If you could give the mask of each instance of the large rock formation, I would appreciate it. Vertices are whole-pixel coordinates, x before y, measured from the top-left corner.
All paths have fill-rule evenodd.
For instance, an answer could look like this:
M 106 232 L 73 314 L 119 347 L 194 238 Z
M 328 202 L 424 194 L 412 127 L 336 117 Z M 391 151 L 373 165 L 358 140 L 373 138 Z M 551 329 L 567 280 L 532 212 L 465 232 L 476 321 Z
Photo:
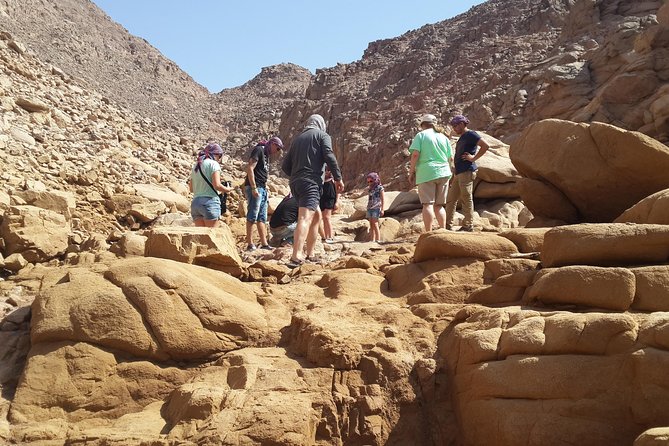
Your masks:
M 538 119 L 551 118 L 611 123 L 629 130 L 638 130 L 665 143 L 669 135 L 666 87 L 667 6 L 660 0 L 631 3 L 621 0 L 606 0 L 601 2 L 557 0 L 529 2 L 522 0 L 486 2 L 450 20 L 424 26 L 395 38 L 370 43 L 361 60 L 320 70 L 313 76 L 303 68 L 288 64 L 268 67 L 243 86 L 211 95 L 143 40 L 130 35 L 91 3 L 69 0 L 56 5 L 7 0 L 0 9 L 0 23 L 44 59 L 124 105 L 180 128 L 182 135 L 202 139 L 214 135 L 224 140 L 231 153 L 242 155 L 256 139 L 278 131 L 288 143 L 303 124 L 304 116 L 320 111 L 328 121 L 347 184 L 362 184 L 360 165 L 373 165 L 387 183 L 401 189 L 408 185 L 405 170 L 396 168 L 409 160 L 405 150 L 415 130 L 415 118 L 426 111 L 438 115 L 442 121 L 462 110 L 472 118 L 472 126 L 511 144 L 528 125 Z M 475 73 L 476 82 L 463 82 Z M 41 13 L 24 14 L 25 9 Z
M 669 168 L 669 147 L 638 132 L 630 132 L 603 123 L 581 124 L 557 120 L 544 120 L 531 125 L 512 146 L 510 152 L 511 160 L 524 178 L 520 181 L 521 197 L 535 216 L 559 220 L 569 223 L 584 222 L 611 222 L 625 210 L 649 195 L 669 187 L 669 176 L 665 175 Z
M 415 131 L 415 119 L 426 111 L 435 114 L 444 122 L 453 115 L 462 111 L 471 118 L 473 127 L 511 144 L 530 124 L 539 119 L 554 118 L 584 122 L 598 121 L 641 132 L 666 143 L 669 133 L 666 102 L 666 37 L 669 26 L 659 11 L 662 0 L 632 3 L 620 0 L 579 1 L 486 2 L 455 18 L 415 30 L 396 38 L 371 43 L 360 61 L 318 71 L 304 101 L 298 101 L 283 114 L 282 135 L 293 135 L 301 125 L 300 118 L 314 111 L 322 113 L 330 125 L 338 157 L 346 162 L 345 179 L 348 183 L 362 183 L 360 172 L 347 166 L 372 165 L 392 184 L 407 185 L 404 170 L 396 167 L 408 161 L 407 147 Z
M 389 187 L 389 217 L 383 218 L 384 244 L 362 242 L 369 224 L 351 218 L 358 193 L 342 197 L 342 213 L 335 215 L 336 243 L 315 245 L 320 258 L 291 271 L 281 261 L 290 255 L 290 247 L 239 254 L 246 226 L 239 190 L 230 194 L 230 210 L 217 230 L 191 227 L 186 184 L 195 145 L 159 124 L 175 117 L 149 119 L 116 103 L 148 98 L 131 87 L 121 102 L 116 83 L 105 96 L 89 89 L 91 68 L 110 69 L 90 62 L 70 70 L 44 64 L 36 54 L 47 49 L 56 58 L 82 48 L 77 23 L 94 18 L 91 35 L 107 30 L 112 54 L 128 35 L 108 23 L 90 3 L 41 4 L 8 0 L 0 5 L 0 24 L 10 20 L 18 37 L 0 32 L 0 159 L 3 163 L 0 214 L 0 443 L 33 445 L 242 444 L 341 445 L 575 444 L 624 445 L 666 441 L 669 385 L 665 373 L 669 343 L 669 253 L 662 192 L 666 150 L 641 135 L 604 125 L 560 124 L 603 144 L 587 153 L 593 172 L 535 154 L 534 146 L 519 150 L 530 163 L 509 164 L 507 145 L 488 137 L 495 147 L 482 162 L 476 197 L 484 233 L 472 234 L 441 230 L 423 234 L 415 194 L 391 186 L 407 186 L 402 168 L 416 115 L 429 110 L 443 118 L 463 109 L 492 134 L 510 138 L 535 117 L 595 118 L 640 130 L 664 140 L 667 7 L 656 1 L 491 1 L 455 19 L 372 44 L 361 61 L 320 71 L 307 90 L 308 100 L 289 105 L 308 86 L 309 72 L 289 64 L 268 68 L 242 88 L 222 92 L 210 109 L 230 126 L 216 129 L 231 147 L 242 150 L 249 140 L 279 128 L 289 136 L 306 114 L 319 110 L 327 117 L 349 183 L 354 187 L 362 166 L 375 165 Z M 589 224 L 496 232 L 520 224 L 523 203 L 509 200 L 520 193 L 541 219 L 611 221 L 647 223 Z M 634 169 L 641 163 L 618 146 L 637 144 L 655 170 L 629 178 L 619 167 Z M 174 93 L 189 96 L 189 80 L 176 86 L 142 111 L 168 113 Z M 243 173 L 239 160 L 225 156 L 223 175 L 240 183 Z M 596 187 L 610 187 L 620 202 L 608 201 L 579 176 L 584 171 L 597 178 Z M 162 90 L 173 71 L 156 58 L 157 82 L 142 81 Z M 131 59 L 141 66 L 152 50 L 141 43 Z M 81 57 L 88 61 L 105 52 L 103 39 Z M 271 177 L 272 193 L 286 194 L 286 181 Z M 193 134 L 204 141 L 203 126 L 185 119 Z M 454 79 L 478 78 L 456 90 Z M 38 41 L 46 34 L 60 45 Z M 266 100 L 276 93 L 282 102 Z

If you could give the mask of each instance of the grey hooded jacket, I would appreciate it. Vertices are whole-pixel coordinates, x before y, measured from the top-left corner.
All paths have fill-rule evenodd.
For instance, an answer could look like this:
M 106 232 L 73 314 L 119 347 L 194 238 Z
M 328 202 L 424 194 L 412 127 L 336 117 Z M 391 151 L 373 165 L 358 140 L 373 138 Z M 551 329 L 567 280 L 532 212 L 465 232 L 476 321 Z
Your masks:
M 331 137 L 325 131 L 326 127 L 323 117 L 316 114 L 309 117 L 302 133 L 294 139 L 288 152 L 285 156 L 282 165 L 283 172 L 290 177 L 290 181 L 301 180 L 310 181 L 321 185 L 324 168 L 324 163 L 328 165 L 333 175 L 334 179 L 338 181 L 342 179 L 341 172 L 332 149 Z

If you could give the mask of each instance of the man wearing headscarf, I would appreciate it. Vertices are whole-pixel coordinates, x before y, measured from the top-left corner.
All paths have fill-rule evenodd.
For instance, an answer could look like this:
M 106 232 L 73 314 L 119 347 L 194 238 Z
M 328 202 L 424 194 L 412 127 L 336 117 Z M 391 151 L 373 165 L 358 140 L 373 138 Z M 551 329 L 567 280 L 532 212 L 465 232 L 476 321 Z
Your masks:
M 283 161 L 282 170 L 290 179 L 290 189 L 299 206 L 297 224 L 294 235 L 293 253 L 287 266 L 292 267 L 299 266 L 302 262 L 302 252 L 306 240 L 306 255 L 307 259 L 313 258 L 320 220 L 320 211 L 319 206 L 323 177 L 324 165 L 328 166 L 334 178 L 336 188 L 339 193 L 343 192 L 344 186 L 340 169 L 333 151 L 331 138 L 326 132 L 326 125 L 322 115 L 314 114 L 307 119 L 303 132 L 293 140 L 290 148 Z
M 463 208 L 464 219 L 460 231 L 470 232 L 474 231 L 473 220 L 474 216 L 473 193 L 473 185 L 478 167 L 475 162 L 488 151 L 489 146 L 477 132 L 468 129 L 469 119 L 463 115 L 456 115 L 449 123 L 459 138 L 456 144 L 455 157 L 455 176 L 448 194 L 446 206 L 446 229 L 451 229 L 458 200 Z
M 267 229 L 266 231 L 268 195 L 266 185 L 268 177 L 269 162 L 270 156 L 280 153 L 283 149 L 283 143 L 279 137 L 273 136 L 268 141 L 259 143 L 255 147 L 250 154 L 246 169 L 247 176 L 245 182 L 245 193 L 248 205 L 247 213 L 246 234 L 247 251 L 252 251 L 257 248 L 252 239 L 253 227 L 257 226 L 261 249 L 272 249 L 267 242 Z

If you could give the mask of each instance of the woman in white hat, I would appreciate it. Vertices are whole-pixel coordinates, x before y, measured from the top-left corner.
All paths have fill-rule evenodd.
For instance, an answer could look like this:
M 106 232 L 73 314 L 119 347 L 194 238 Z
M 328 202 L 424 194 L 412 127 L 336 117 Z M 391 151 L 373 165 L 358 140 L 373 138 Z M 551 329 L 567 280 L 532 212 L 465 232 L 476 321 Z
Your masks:
M 409 177 L 411 182 L 415 181 L 422 206 L 422 215 L 426 232 L 432 230 L 433 221 L 436 217 L 439 228 L 445 228 L 446 220 L 445 204 L 447 199 L 448 183 L 452 173 L 450 166 L 453 160 L 453 151 L 445 130 L 437 125 L 437 118 L 430 114 L 426 114 L 421 117 L 420 126 L 421 130 L 414 138 L 409 148 L 411 155 Z

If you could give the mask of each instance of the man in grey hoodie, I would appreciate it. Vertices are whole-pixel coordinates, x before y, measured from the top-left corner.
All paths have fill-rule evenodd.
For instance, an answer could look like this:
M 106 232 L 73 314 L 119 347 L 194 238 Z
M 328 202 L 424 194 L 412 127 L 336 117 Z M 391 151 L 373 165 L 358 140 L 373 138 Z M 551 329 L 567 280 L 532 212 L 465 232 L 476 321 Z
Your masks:
M 288 152 L 284 158 L 282 165 L 282 171 L 290 177 L 290 189 L 298 204 L 298 218 L 294 236 L 293 251 L 288 266 L 293 268 L 303 263 L 301 256 L 306 239 L 306 260 L 313 258 L 315 245 L 318 237 L 318 229 L 320 221 L 320 214 L 319 205 L 323 179 L 324 165 L 329 167 L 334 178 L 336 188 L 339 193 L 343 192 L 344 188 L 340 169 L 333 151 L 331 138 L 326 132 L 326 125 L 322 116 L 315 114 L 308 117 L 304 130 L 294 139 Z

